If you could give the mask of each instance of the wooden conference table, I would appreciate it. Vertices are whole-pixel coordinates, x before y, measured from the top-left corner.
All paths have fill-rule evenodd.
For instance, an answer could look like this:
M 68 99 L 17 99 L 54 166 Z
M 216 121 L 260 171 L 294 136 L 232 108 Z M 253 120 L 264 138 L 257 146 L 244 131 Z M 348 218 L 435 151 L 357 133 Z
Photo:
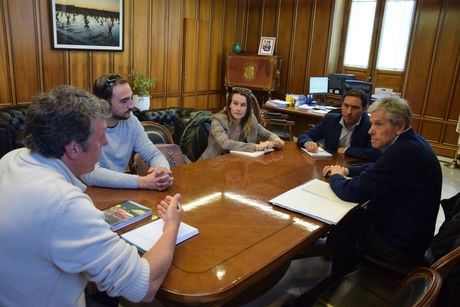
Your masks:
M 269 204 L 268 200 L 312 178 L 322 178 L 322 168 L 334 162 L 342 163 L 344 158 L 336 157 L 332 159 L 314 160 L 298 149 L 295 143 L 287 142 L 283 150 L 273 152 L 258 158 L 247 158 L 228 154 L 211 159 L 184 165 L 173 169 L 174 185 L 165 192 L 95 188 L 89 188 L 87 191 L 99 209 L 104 209 L 122 200 L 129 199 L 154 208 L 160 200 L 169 194 L 182 193 L 181 203 L 185 211 L 183 221 L 199 229 L 199 234 L 177 246 L 172 266 L 157 297 L 161 301 L 167 305 L 178 303 L 194 305 L 204 304 L 221 306 L 226 303 L 233 305 L 253 298 L 270 287 L 280 279 L 288 267 L 290 261 L 300 249 L 312 244 L 327 231 L 327 225 L 315 220 Z

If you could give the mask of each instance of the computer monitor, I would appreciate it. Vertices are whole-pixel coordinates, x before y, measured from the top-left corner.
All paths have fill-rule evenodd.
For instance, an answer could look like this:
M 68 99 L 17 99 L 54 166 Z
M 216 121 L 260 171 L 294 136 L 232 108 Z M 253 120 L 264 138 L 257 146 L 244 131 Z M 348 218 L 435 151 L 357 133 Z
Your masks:
M 356 90 L 362 90 L 368 97 L 368 99 L 367 104 L 370 105 L 371 103 L 372 89 L 372 83 L 363 81 L 355 80 L 345 80 L 344 84 L 345 88 L 345 92 L 344 93 L 348 91 L 353 89 Z
M 310 77 L 309 89 L 309 93 L 312 94 L 327 94 L 328 90 L 328 77 Z

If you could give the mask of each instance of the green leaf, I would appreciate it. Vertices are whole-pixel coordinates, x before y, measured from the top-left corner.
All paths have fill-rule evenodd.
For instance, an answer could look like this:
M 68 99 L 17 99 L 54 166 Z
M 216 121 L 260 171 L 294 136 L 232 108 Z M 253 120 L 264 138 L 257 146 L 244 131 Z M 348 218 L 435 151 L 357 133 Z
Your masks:
M 150 88 L 155 87 L 155 83 L 156 79 L 154 78 L 150 79 L 140 72 L 136 70 L 132 70 L 130 74 L 129 73 L 129 77 L 131 80 L 131 86 L 133 93 L 138 95 L 141 96 L 150 96 Z

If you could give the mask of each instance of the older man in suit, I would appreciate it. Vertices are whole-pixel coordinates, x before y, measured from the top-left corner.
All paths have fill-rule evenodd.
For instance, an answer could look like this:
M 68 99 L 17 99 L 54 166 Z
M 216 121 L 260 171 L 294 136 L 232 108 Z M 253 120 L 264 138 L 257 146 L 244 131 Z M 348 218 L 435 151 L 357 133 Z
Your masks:
M 358 259 L 361 252 L 398 264 L 419 264 L 433 236 L 441 196 L 442 176 L 439 162 L 429 144 L 411 129 L 412 112 L 406 101 L 398 97 L 386 97 L 376 102 L 369 108 L 371 127 L 369 131 L 373 148 L 381 149 L 382 155 L 375 164 L 345 168 L 338 165 L 325 166 L 323 174 L 330 177 L 330 185 L 335 194 L 345 201 L 356 202 L 373 201 L 366 210 L 360 208 L 340 222 L 336 229 L 333 252 L 333 271 L 343 270 L 353 265 Z
M 322 146 L 325 150 L 334 152 L 336 151 L 340 154 L 351 156 L 373 162 L 377 160 L 380 155 L 379 149 L 372 148 L 368 131 L 370 127 L 369 118 L 366 112 L 368 103 L 367 96 L 363 91 L 357 90 L 351 90 L 344 94 L 342 109 L 341 113 L 329 112 L 320 123 L 313 128 L 306 131 L 299 136 L 298 145 L 311 152 L 318 152 L 318 146 Z

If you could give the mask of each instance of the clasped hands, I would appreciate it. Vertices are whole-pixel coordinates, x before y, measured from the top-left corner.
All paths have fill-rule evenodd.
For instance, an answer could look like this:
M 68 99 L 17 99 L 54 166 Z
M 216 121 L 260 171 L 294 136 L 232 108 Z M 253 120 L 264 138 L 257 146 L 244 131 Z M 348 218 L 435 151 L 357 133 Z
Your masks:
M 160 191 L 164 190 L 172 185 L 174 180 L 173 176 L 171 171 L 165 168 L 161 167 L 151 167 L 148 171 L 147 175 L 138 177 L 138 188 L 143 189 L 159 190 Z
M 256 149 L 259 151 L 265 150 L 268 149 L 281 149 L 284 145 L 284 141 L 280 139 L 273 141 L 265 141 L 258 144 L 257 145 Z

